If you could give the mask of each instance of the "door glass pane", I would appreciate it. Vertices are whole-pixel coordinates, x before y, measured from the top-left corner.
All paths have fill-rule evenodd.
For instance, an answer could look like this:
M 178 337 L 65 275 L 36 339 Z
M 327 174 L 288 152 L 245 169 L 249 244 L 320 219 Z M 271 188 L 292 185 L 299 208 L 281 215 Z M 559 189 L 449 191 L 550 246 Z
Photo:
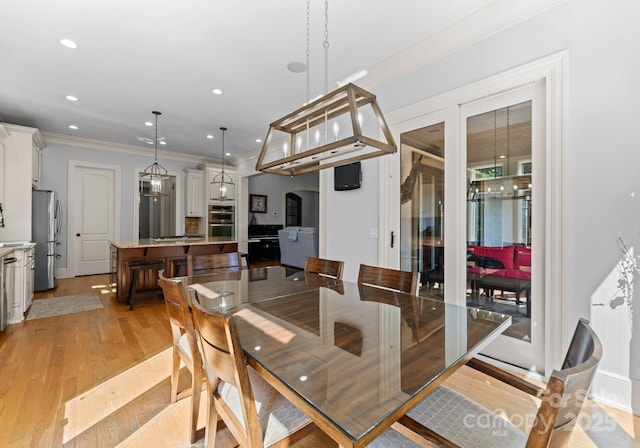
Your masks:
M 400 262 L 402 270 L 421 272 L 421 283 L 420 295 L 444 299 L 444 293 L 444 127 L 444 122 L 410 131 L 401 135 L 401 185 Z
M 513 324 L 504 334 L 526 341 L 531 341 L 530 307 L 531 303 L 531 261 L 533 247 L 531 237 L 532 154 L 531 133 L 531 100 L 467 118 L 467 305 L 501 312 L 513 316 Z

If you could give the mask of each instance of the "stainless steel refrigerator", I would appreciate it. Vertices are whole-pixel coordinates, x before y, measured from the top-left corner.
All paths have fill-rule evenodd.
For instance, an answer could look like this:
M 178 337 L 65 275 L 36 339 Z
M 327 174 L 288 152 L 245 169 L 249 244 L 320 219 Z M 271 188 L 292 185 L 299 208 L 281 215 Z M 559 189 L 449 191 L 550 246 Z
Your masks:
M 60 204 L 54 191 L 44 190 L 32 190 L 32 242 L 36 243 L 35 252 L 35 278 L 34 291 L 45 291 L 55 287 L 55 269 L 56 261 L 60 256 L 57 251 L 59 244 L 59 237 L 62 225 L 62 216 Z

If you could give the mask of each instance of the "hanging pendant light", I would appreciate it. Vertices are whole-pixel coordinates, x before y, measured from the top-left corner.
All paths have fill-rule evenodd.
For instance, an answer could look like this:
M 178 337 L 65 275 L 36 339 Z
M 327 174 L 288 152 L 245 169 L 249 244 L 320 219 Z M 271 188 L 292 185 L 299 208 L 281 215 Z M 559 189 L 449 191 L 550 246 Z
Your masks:
M 140 195 L 154 197 L 154 201 L 157 201 L 157 197 L 162 196 L 168 196 L 168 193 L 164 191 L 163 186 L 164 180 L 168 179 L 171 177 L 165 168 L 157 162 L 158 130 L 158 117 L 162 113 L 157 111 L 151 111 L 155 116 L 155 146 L 154 163 L 145 168 L 143 172 L 140 175 Z M 148 190 L 146 187 L 145 183 L 148 183 Z
M 227 129 L 226 127 L 220 127 L 222 134 L 222 165 L 221 172 L 213 177 L 211 184 L 212 188 L 211 190 L 216 197 L 210 198 L 213 200 L 225 201 L 232 197 L 233 197 L 233 190 L 235 185 L 231 176 L 225 172 L 225 156 L 224 143 L 225 133 Z
M 256 170 L 260 171 L 293 176 L 396 152 L 397 148 L 393 137 L 374 95 L 367 91 L 351 83 L 345 85 L 328 93 L 328 0 L 325 0 L 325 40 L 323 44 L 325 51 L 325 94 L 317 100 L 309 102 L 309 0 L 307 4 L 307 103 L 301 108 L 271 123 L 256 164 Z

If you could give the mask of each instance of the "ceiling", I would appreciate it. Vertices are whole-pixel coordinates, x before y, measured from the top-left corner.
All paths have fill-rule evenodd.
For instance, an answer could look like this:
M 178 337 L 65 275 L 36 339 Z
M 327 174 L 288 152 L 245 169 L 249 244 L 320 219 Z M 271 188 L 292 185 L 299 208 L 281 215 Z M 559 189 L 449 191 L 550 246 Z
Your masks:
M 233 163 L 258 150 L 271 122 L 301 106 L 306 99 L 306 74 L 289 72 L 287 64 L 306 60 L 306 2 L 302 0 L 188 0 L 128 0 L 19 0 L 3 4 L 3 23 L 0 29 L 0 121 L 38 128 L 43 132 L 136 146 L 153 151 L 154 129 L 143 123 L 154 120 L 153 110 L 160 111 L 158 135 L 165 143 L 160 150 L 219 160 L 222 152 L 220 126 L 226 126 L 225 149 Z M 380 63 L 397 52 L 491 3 L 494 0 L 377 0 L 333 0 L 329 2 L 329 89 L 335 88 L 339 80 Z M 324 92 L 324 0 L 311 0 L 310 98 Z M 78 43 L 78 49 L 65 48 L 58 41 L 66 37 Z M 64 99 L 68 94 L 79 98 L 75 103 Z M 215 87 L 223 91 L 222 96 L 210 93 Z

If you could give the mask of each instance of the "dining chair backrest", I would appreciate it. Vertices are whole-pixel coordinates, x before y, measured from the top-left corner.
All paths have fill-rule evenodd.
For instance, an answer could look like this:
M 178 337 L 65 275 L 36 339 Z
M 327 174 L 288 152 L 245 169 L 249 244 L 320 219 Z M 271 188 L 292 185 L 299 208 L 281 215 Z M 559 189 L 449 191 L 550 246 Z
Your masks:
M 233 252 L 229 253 L 210 254 L 202 255 L 187 255 L 187 275 L 190 276 L 204 274 L 208 272 L 212 272 L 218 269 L 237 270 L 241 269 L 241 254 L 238 252 Z
M 358 284 L 362 284 L 367 285 L 386 288 L 407 293 L 414 295 L 418 295 L 418 288 L 419 272 L 413 272 L 403 271 L 387 268 L 377 267 L 361 264 L 358 277 Z
M 206 309 L 194 300 L 192 308 L 195 322 L 200 338 L 208 384 L 211 399 L 219 402 L 224 400 L 217 394 L 219 381 L 223 381 L 237 388 L 241 404 L 243 422 L 238 422 L 241 426 L 230 424 L 235 420 L 228 415 L 221 415 L 227 426 L 241 446 L 262 446 L 263 437 L 247 367 L 246 357 L 242 348 L 235 320 L 233 316 Z M 223 402 L 223 406 L 216 406 L 219 412 L 227 407 Z
M 181 282 L 165 277 L 163 269 L 159 273 L 159 282 L 163 292 L 164 300 L 172 330 L 174 341 L 177 341 L 183 333 L 186 333 L 191 348 L 197 350 L 196 336 L 195 329 L 192 317 L 186 297 L 184 289 Z
M 598 337 L 585 319 L 580 319 L 578 323 L 561 370 L 554 370 L 551 375 L 546 389 L 541 398 L 541 403 L 528 438 L 527 446 L 540 447 L 566 447 L 577 421 L 585 399 L 602 356 L 602 346 Z
M 175 403 L 178 399 L 191 395 L 190 442 L 195 443 L 197 439 L 197 430 L 199 406 L 203 376 L 202 369 L 203 365 L 197 340 L 198 338 L 185 290 L 181 281 L 164 277 L 164 270 L 159 270 L 159 282 L 162 289 L 172 334 L 173 364 L 171 378 L 171 402 Z M 178 388 L 181 360 L 192 374 L 192 382 L 191 389 L 186 389 L 178 394 Z
M 337 279 L 342 279 L 343 270 L 344 266 L 344 262 L 307 256 L 305 260 L 304 272 L 311 273 L 315 273 L 333 277 Z

